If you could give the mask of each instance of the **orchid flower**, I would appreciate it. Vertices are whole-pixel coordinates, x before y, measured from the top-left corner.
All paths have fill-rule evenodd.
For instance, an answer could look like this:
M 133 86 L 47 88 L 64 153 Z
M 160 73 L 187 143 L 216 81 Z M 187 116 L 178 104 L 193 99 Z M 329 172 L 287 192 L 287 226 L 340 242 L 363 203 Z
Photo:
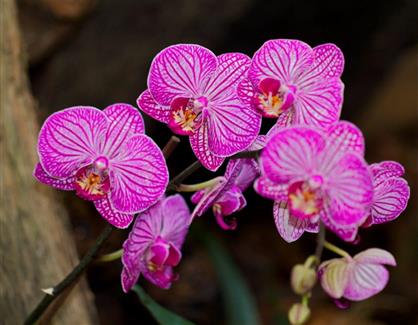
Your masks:
M 141 94 L 137 101 L 139 108 L 152 117 L 168 125 L 174 133 L 189 136 L 191 146 L 197 158 L 209 170 L 216 171 L 227 157 L 244 150 L 254 141 L 259 132 L 261 124 L 261 115 L 248 105 L 241 103 L 236 93 L 237 85 L 245 76 L 251 61 L 246 55 L 239 53 L 228 53 L 217 56 L 203 46 L 188 44 L 172 45 L 161 51 L 152 62 L 148 78 L 148 89 Z
M 38 141 L 38 153 L 40 162 L 35 167 L 34 176 L 41 182 L 61 190 L 75 190 L 77 195 L 85 200 L 92 201 L 103 218 L 116 227 L 125 229 L 132 222 L 134 214 L 145 210 L 156 202 L 164 194 L 168 181 L 168 170 L 162 153 L 154 141 L 144 134 L 144 126 L 142 118 L 139 112 L 131 106 L 126 104 L 113 104 L 102 111 L 93 107 L 81 106 L 68 108 L 53 114 L 46 120 L 41 129 Z
M 370 248 L 352 257 L 347 254 L 345 257 L 332 259 L 324 262 L 319 266 L 318 273 L 321 285 L 325 292 L 334 299 L 340 299 L 344 298 L 353 301 L 359 301 L 364 300 L 382 291 L 387 284 L 389 279 L 389 271 L 382 265 L 387 265 L 396 266 L 396 262 L 392 254 L 384 250 L 376 248 Z
M 123 243 L 123 253 L 122 257 L 123 267 L 121 278 L 122 288 L 127 293 L 136 283 L 141 273 L 150 282 L 164 289 L 168 289 L 178 276 L 173 273 L 173 268 L 181 261 L 181 248 L 188 230 L 188 226 L 190 218 L 190 212 L 186 203 L 181 195 L 177 194 L 163 199 L 140 215 L 136 220 L 127 240 Z
M 272 118 L 278 118 L 275 128 L 279 128 L 295 124 L 303 124 L 326 128 L 339 120 L 343 99 L 344 86 L 340 78 L 344 68 L 344 56 L 340 49 L 333 44 L 323 44 L 313 48 L 301 41 L 295 40 L 278 39 L 268 41 L 254 54 L 248 74 L 248 78 L 241 81 L 237 90 L 242 102 L 255 108 L 265 117 Z
M 275 200 L 274 211 L 274 217 L 279 233 L 286 241 L 291 242 L 297 240 L 305 231 L 312 232 L 317 232 L 320 221 L 346 241 L 353 241 L 356 236 L 358 226 L 364 222 L 369 208 L 372 202 L 373 191 L 372 178 L 367 165 L 363 158 L 364 152 L 364 139 L 362 133 L 353 124 L 346 122 L 341 122 L 332 126 L 325 131 L 307 126 L 295 126 L 280 130 L 270 137 L 260 157 L 261 176 L 254 184 L 255 190 L 263 196 Z
M 217 222 L 222 229 L 227 230 L 234 230 L 237 224 L 235 219 L 225 218 L 240 210 L 246 206 L 246 200 L 243 193 L 253 182 L 260 173 L 257 160 L 249 158 L 233 159 L 228 162 L 224 176 L 215 178 L 213 185 L 198 191 L 192 196 L 191 201 L 197 205 L 192 213 L 192 220 L 197 216 L 201 216 L 211 207 Z M 265 143 L 265 136 L 258 136 L 255 142 L 249 148 L 249 150 L 258 150 L 264 147 Z
M 391 221 L 395 219 L 403 212 L 407 205 L 410 194 L 410 190 L 407 181 L 401 177 L 404 173 L 404 168 L 399 163 L 392 161 L 385 161 L 383 162 L 370 165 L 370 170 L 373 177 L 373 185 L 374 187 L 373 200 L 369 216 L 366 221 L 362 226 L 365 227 L 375 224 L 379 224 Z

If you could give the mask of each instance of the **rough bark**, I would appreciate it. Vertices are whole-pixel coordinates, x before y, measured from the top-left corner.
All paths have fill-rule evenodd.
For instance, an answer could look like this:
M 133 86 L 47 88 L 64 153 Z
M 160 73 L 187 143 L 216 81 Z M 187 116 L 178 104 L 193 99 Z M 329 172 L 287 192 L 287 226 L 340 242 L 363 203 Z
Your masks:
M 26 316 L 44 295 L 40 288 L 47 288 L 59 282 L 72 268 L 77 262 L 77 256 L 70 229 L 66 212 L 56 200 L 53 192 L 41 184 L 37 184 L 32 176 L 32 171 L 37 160 L 36 149 L 36 142 L 39 126 L 36 120 L 35 103 L 30 93 L 17 19 L 15 0 L 1 0 L 1 14 L 1 51 L 0 62 L 1 82 L 0 86 L 1 94 L 0 142 L 1 154 L 0 243 L 1 251 L 0 278 L 0 316 L 3 324 L 21 324 Z M 63 324 L 89 324 L 98 323 L 92 295 L 82 280 L 71 292 L 63 305 L 52 319 L 52 323 Z

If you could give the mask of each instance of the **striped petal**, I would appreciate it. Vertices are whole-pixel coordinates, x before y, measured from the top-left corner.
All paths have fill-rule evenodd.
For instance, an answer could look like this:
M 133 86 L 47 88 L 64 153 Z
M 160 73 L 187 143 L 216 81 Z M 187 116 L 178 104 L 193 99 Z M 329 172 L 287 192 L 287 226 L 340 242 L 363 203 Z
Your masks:
M 144 123 L 141 114 L 133 106 L 126 104 L 114 104 L 104 109 L 103 112 L 106 116 L 109 122 L 104 144 L 104 148 L 101 149 L 108 159 L 113 159 L 120 151 L 123 144 L 135 134 L 143 134 L 145 131 Z
M 108 195 L 102 199 L 94 201 L 95 206 L 100 215 L 107 221 L 115 227 L 123 229 L 128 227 L 131 223 L 133 221 L 134 215 L 121 213 L 117 211 L 112 207 Z
M 227 97 L 235 96 L 238 84 L 246 75 L 251 61 L 249 57 L 240 53 L 226 53 L 218 56 L 218 67 L 215 74 L 207 85 L 203 93 L 208 97 L 209 101 L 217 101 Z
M 201 162 L 204 167 L 211 171 L 216 171 L 222 164 L 225 158 L 217 156 L 211 153 L 209 149 L 208 138 L 208 130 L 207 121 L 205 120 L 195 134 L 189 137 L 191 147 L 198 160 Z
M 343 95 L 344 85 L 340 79 L 321 79 L 315 83 L 300 89 L 294 102 L 293 106 L 295 111 L 294 120 L 294 124 L 301 124 L 310 125 L 323 128 L 326 128 L 339 120 L 343 101 Z
M 154 59 L 151 66 L 148 78 L 148 87 L 153 97 L 160 105 L 169 106 L 172 101 L 175 97 L 195 97 L 200 95 L 215 72 L 217 65 L 217 58 L 211 51 L 199 45 L 187 44 L 180 44 L 168 47 L 160 52 Z
M 312 225 L 308 218 L 303 219 L 295 217 L 290 215 L 289 211 L 285 202 L 281 202 L 275 201 L 273 209 L 273 214 L 276 226 L 279 233 L 282 238 L 289 243 L 293 242 L 300 238 L 305 231 L 318 233 L 317 224 Z
M 246 105 L 252 105 L 253 99 L 255 94 L 255 90 L 249 78 L 243 78 L 245 79 L 241 80 L 237 87 L 237 94 L 241 102 Z
M 318 271 L 320 282 L 322 287 L 327 294 L 333 298 L 338 299 L 343 297 L 345 291 L 348 283 L 349 279 L 350 272 L 349 263 L 346 259 L 340 258 L 336 258 L 324 262 L 319 266 Z
M 210 188 L 204 191 L 202 196 L 202 192 L 196 192 L 199 193 L 198 201 L 191 215 L 190 224 L 194 219 L 195 217 L 199 217 L 203 215 L 215 202 L 219 198 L 225 187 L 226 181 L 225 177 L 218 177 L 218 183 Z
M 61 190 L 69 191 L 74 190 L 74 187 L 75 177 L 64 178 L 62 179 L 54 178 L 48 175 L 44 170 L 40 163 L 37 163 L 33 175 L 38 181 L 42 183 L 50 186 L 56 189 Z
M 372 248 L 364 251 L 354 256 L 354 260 L 360 263 L 382 264 L 394 266 L 396 266 L 396 262 L 395 259 L 391 253 L 382 249 L 376 248 Z
M 292 85 L 298 78 L 301 74 L 313 64 L 314 56 L 312 49 L 306 43 L 296 40 L 277 39 L 268 41 L 254 54 L 252 63 L 248 75 L 254 86 L 258 86 L 261 80 L 268 77 L 271 78 L 278 79 L 284 83 Z
M 278 184 L 274 183 L 267 178 L 262 176 L 261 175 L 254 183 L 254 190 L 263 197 L 279 201 L 283 200 L 286 201 L 287 199 L 287 193 L 288 185 L 282 184 Z
M 249 106 L 244 106 L 239 100 L 235 93 L 233 96 L 225 97 L 213 103 L 210 109 L 208 117 L 208 141 L 209 149 L 213 154 L 224 157 L 229 156 L 244 150 L 249 147 L 256 138 L 260 130 L 261 124 L 261 115 Z
M 281 130 L 274 135 L 268 142 L 261 155 L 260 163 L 263 174 L 265 176 L 275 183 L 285 183 L 296 178 L 304 178 L 317 169 L 316 164 L 317 156 L 324 150 L 325 144 L 322 134 L 315 130 L 305 127 L 294 127 Z
M 170 244 L 174 245 L 176 249 L 180 250 L 182 246 L 188 230 L 190 218 L 190 211 L 186 202 L 180 194 L 175 194 L 177 195 L 170 196 L 164 199 L 162 203 L 162 220 L 161 225 L 160 236 L 170 243 Z
M 402 165 L 397 162 L 393 161 L 383 161 L 383 162 L 372 164 L 370 165 L 370 169 L 372 173 L 374 185 L 376 186 L 390 178 L 395 178 L 403 176 L 405 172 L 405 171 Z
M 369 298 L 374 295 L 382 291 L 388 282 L 389 278 L 389 272 L 383 265 L 364 263 L 352 263 L 346 287 L 344 293 L 344 297 L 350 300 L 355 301 L 360 301 Z
M 137 104 L 140 109 L 145 113 L 155 119 L 159 121 L 164 123 L 168 123 L 169 121 L 170 110 L 170 106 L 165 106 L 158 104 L 152 96 L 148 89 L 142 93 L 137 100 Z
M 51 115 L 45 122 L 40 131 L 38 143 L 38 152 L 41 164 L 46 173 L 52 177 L 61 178 L 67 178 L 73 176 L 79 168 L 92 162 L 99 152 L 102 145 L 103 138 L 107 128 L 108 122 L 103 112 L 93 107 L 86 107 L 81 106 L 64 109 Z
M 268 131 L 267 136 L 269 138 L 271 137 L 283 128 L 291 126 L 294 122 L 294 109 L 290 109 L 280 114 L 276 122 L 270 130 Z
M 117 210 L 124 213 L 138 213 L 145 210 L 156 202 L 164 194 L 168 181 L 168 172 L 164 157 L 161 151 L 155 143 L 148 137 L 144 135 L 136 135 L 126 143 L 117 159 L 111 162 L 110 173 L 112 187 L 110 195 L 112 206 Z

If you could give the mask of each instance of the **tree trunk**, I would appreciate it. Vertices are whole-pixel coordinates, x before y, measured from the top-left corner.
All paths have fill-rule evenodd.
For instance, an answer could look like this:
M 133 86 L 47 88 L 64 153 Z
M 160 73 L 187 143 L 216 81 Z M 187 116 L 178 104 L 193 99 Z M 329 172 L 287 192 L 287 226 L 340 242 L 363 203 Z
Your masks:
M 32 175 L 33 169 L 37 161 L 36 144 L 39 126 L 36 120 L 35 103 L 30 93 L 26 72 L 25 57 L 18 27 L 15 0 L 1 0 L 0 12 L 1 24 L 0 88 L 1 108 L 0 127 L 1 165 L 0 234 L 1 257 L 0 270 L 0 312 L 2 324 L 21 324 L 28 314 L 42 298 L 44 294 L 40 289 L 51 287 L 62 279 L 73 267 L 77 262 L 77 256 L 66 211 L 57 201 L 52 191 L 43 185 L 37 184 Z M 58 324 L 89 324 L 98 323 L 92 295 L 85 282 L 81 281 L 71 292 L 67 299 L 51 321 Z

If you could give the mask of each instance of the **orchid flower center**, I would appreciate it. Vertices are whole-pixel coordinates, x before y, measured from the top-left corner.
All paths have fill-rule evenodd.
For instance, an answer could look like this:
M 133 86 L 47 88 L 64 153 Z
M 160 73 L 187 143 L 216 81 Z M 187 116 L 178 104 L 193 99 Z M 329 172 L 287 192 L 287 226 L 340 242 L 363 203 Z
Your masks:
M 208 104 L 208 99 L 204 96 L 196 98 L 190 98 L 178 97 L 173 100 L 170 106 L 171 107 L 168 126 L 177 134 L 182 135 L 190 135 L 194 134 L 196 130 L 200 127 L 203 119 L 202 112 L 207 108 Z
M 298 181 L 293 183 L 289 186 L 288 193 L 288 199 L 289 209 L 292 215 L 296 217 L 303 218 L 315 218 L 318 214 L 322 208 L 323 204 L 323 196 L 321 187 L 323 183 L 322 176 L 316 175 L 305 181 Z
M 263 116 L 271 118 L 276 118 L 283 112 L 289 109 L 292 105 L 294 101 L 295 96 L 294 94 L 296 89 L 293 85 L 288 87 L 282 84 L 279 80 L 271 78 L 265 78 L 259 83 L 258 87 L 258 91 L 253 98 L 253 102 L 256 108 L 260 111 Z
M 76 194 L 83 199 L 91 201 L 101 199 L 109 192 L 110 188 L 110 182 L 109 178 L 108 167 L 109 163 L 106 157 L 98 157 L 92 164 L 87 166 L 83 167 L 77 171 L 76 176 L 76 180 L 74 181 L 74 185 L 76 190 Z
M 181 257 L 180 253 L 173 245 L 169 243 L 165 240 L 160 237 L 159 236 L 149 248 L 145 256 L 147 269 L 152 272 L 164 272 L 167 267 L 171 267 L 176 266 L 179 262 Z

